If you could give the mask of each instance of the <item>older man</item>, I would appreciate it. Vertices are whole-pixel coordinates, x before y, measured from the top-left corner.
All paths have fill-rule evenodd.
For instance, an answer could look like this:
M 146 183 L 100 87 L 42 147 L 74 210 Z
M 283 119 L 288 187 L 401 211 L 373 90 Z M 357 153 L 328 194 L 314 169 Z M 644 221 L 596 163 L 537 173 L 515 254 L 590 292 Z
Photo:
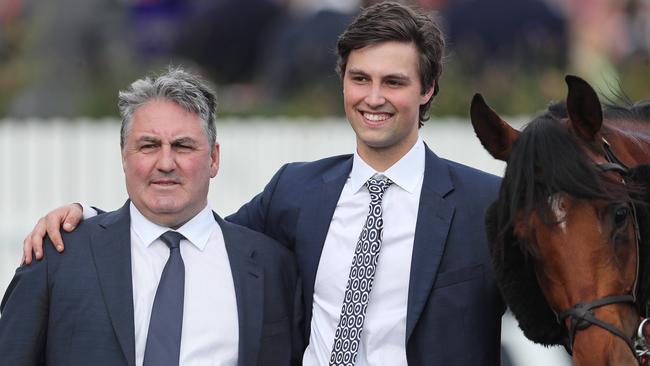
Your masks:
M 84 221 L 73 233 L 63 234 L 68 248 L 63 256 L 48 246 L 46 259 L 36 264 L 19 268 L 3 299 L 0 323 L 0 360 L 7 365 L 179 365 L 287 365 L 291 363 L 292 309 L 296 279 L 295 267 L 291 254 L 271 239 L 242 227 L 224 221 L 211 211 L 207 203 L 209 180 L 216 176 L 220 164 L 214 117 L 215 97 L 203 81 L 177 68 L 161 76 L 134 81 L 129 89 L 119 93 L 119 108 L 123 119 L 121 130 L 121 156 L 129 199 L 121 209 Z

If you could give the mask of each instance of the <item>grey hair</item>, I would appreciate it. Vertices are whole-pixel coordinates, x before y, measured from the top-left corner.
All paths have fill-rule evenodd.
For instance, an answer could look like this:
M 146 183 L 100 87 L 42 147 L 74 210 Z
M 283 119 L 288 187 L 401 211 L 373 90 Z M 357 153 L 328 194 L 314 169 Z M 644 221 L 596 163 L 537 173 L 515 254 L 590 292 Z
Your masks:
M 122 121 L 120 135 L 120 146 L 124 148 L 127 135 L 130 131 L 132 119 L 135 110 L 150 101 L 157 99 L 165 99 L 176 103 L 187 111 L 197 114 L 203 122 L 203 127 L 207 136 L 212 153 L 216 140 L 216 125 L 215 120 L 216 98 L 215 94 L 203 79 L 180 68 L 170 68 L 166 73 L 153 77 L 147 77 L 134 81 L 127 90 L 119 92 L 118 106 Z

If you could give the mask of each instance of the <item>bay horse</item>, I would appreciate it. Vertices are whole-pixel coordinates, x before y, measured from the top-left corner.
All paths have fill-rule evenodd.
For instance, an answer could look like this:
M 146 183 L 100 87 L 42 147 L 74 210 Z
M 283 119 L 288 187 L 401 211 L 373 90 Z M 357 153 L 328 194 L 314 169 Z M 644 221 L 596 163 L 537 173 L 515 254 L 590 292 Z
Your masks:
M 507 163 L 498 198 L 486 213 L 486 226 L 495 272 L 504 299 L 517 319 L 522 330 L 529 339 L 545 345 L 563 345 L 572 356 L 574 365 L 637 365 L 648 358 L 645 337 L 637 336 L 650 297 L 650 273 L 650 239 L 650 218 L 648 207 L 650 200 L 650 102 L 602 106 L 593 87 L 576 76 L 566 76 L 568 94 L 565 102 L 551 104 L 544 113 L 536 117 L 520 132 L 501 119 L 486 103 L 479 93 L 473 97 L 470 113 L 473 127 L 484 148 L 495 158 Z

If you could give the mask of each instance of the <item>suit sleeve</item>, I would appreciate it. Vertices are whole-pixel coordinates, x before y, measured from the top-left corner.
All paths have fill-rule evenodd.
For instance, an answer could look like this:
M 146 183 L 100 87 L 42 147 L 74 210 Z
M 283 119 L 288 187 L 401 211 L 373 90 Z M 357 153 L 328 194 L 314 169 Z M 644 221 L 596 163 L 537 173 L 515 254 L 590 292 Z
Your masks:
M 49 307 L 48 274 L 48 261 L 46 256 L 42 261 L 36 261 L 30 265 L 24 265 L 18 268 L 0 304 L 0 359 L 3 365 L 45 365 L 45 346 L 46 342 Z M 51 243 L 47 243 L 46 247 L 51 246 Z
M 295 286 L 293 308 L 292 335 L 292 363 L 294 366 L 298 366 L 302 365 L 302 360 L 304 352 L 306 348 L 306 337 L 303 331 L 305 326 L 305 318 L 303 301 L 302 290 L 302 283 L 299 276 L 295 282 Z
M 284 288 L 286 307 L 291 309 L 290 314 L 292 319 L 291 324 L 291 339 L 292 356 L 291 366 L 301 366 L 303 355 L 306 347 L 305 336 L 303 332 L 305 321 L 302 300 L 302 284 L 300 278 L 299 280 L 295 257 L 287 252 L 282 257 L 281 267 L 283 274 L 285 290 Z
M 244 205 L 236 212 L 225 219 L 230 222 L 247 227 L 252 230 L 262 233 L 266 233 L 267 216 L 274 192 L 277 187 L 282 175 L 289 164 L 285 164 L 272 178 L 270 182 L 265 186 L 264 190 Z

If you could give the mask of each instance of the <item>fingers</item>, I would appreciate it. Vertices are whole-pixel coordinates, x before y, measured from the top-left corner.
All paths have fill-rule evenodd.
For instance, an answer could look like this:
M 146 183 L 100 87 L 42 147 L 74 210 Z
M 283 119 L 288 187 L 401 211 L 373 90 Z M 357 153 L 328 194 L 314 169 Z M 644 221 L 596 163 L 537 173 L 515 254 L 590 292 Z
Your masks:
M 58 252 L 63 252 L 63 242 L 62 237 L 60 231 L 63 221 L 64 223 L 65 214 L 61 213 L 56 213 L 61 209 L 58 209 L 45 216 L 45 226 L 47 234 Z
M 83 209 L 81 205 L 77 203 L 73 203 L 66 206 L 61 207 L 49 213 L 46 217 L 46 222 L 47 232 L 51 240 L 57 251 L 62 252 L 64 249 L 64 244 L 60 232 L 60 224 L 66 232 L 72 232 L 83 218 Z
M 32 250 L 30 245 L 28 248 L 28 246 L 30 242 L 30 235 L 29 235 L 24 239 L 23 244 L 23 252 L 21 264 L 31 264 L 32 260 Z
M 81 205 L 77 203 L 73 203 L 63 208 L 67 208 L 67 212 L 65 212 L 63 223 L 63 229 L 68 232 L 72 232 L 83 218 L 83 209 Z
M 42 249 L 43 238 L 46 232 L 45 216 L 44 218 L 39 219 L 32 231 L 28 234 L 23 243 L 23 262 L 26 264 L 30 264 L 34 258 L 38 260 L 42 259 L 43 255 L 43 247 Z
M 47 233 L 55 249 L 61 253 L 64 249 L 64 245 L 60 231 L 61 227 L 68 232 L 73 231 L 79 223 L 83 217 L 83 210 L 81 205 L 75 203 L 60 207 L 48 213 L 46 216 L 39 219 L 32 231 L 28 234 L 23 243 L 23 255 L 22 262 L 25 264 L 31 264 L 34 259 L 39 260 L 43 258 L 43 239 Z

